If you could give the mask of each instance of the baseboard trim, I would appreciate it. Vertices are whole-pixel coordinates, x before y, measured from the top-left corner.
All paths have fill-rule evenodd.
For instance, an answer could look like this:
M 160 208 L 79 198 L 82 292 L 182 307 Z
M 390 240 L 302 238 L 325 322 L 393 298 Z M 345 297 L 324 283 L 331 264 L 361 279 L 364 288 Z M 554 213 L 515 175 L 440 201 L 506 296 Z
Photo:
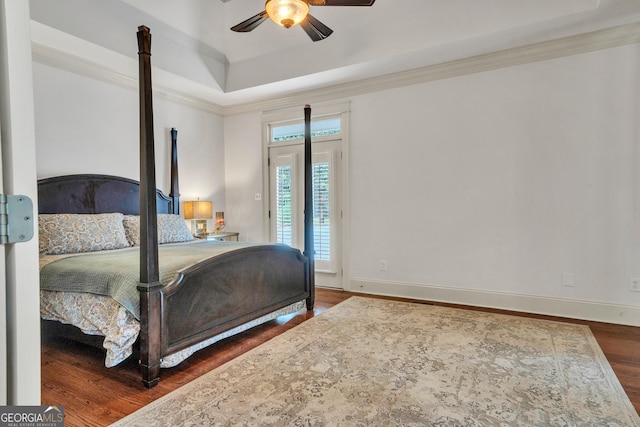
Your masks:
M 350 291 L 378 295 L 390 296 L 490 308 L 577 319 L 640 327 L 640 307 L 599 302 L 517 294 L 446 287 L 423 284 L 381 281 L 368 279 L 352 278 L 350 282 Z

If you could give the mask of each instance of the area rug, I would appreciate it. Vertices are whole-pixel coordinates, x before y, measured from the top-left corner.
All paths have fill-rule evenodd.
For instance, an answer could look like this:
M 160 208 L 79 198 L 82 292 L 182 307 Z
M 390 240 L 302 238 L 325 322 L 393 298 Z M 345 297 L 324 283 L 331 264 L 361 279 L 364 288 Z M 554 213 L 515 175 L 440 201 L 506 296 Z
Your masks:
M 143 408 L 113 425 L 118 426 L 238 426 L 243 425 L 324 426 L 640 426 L 639 418 L 590 331 L 586 326 L 412 303 L 360 297 L 352 297 Z

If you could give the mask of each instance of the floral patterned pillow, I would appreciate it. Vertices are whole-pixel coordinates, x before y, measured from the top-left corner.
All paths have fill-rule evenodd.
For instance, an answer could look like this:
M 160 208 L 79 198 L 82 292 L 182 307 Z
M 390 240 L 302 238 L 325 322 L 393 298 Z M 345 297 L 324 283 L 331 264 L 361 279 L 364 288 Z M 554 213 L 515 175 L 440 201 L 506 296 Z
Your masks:
M 110 213 L 106 214 L 39 214 L 39 244 L 40 254 L 62 254 L 86 252 L 123 248 L 128 246 L 123 223 L 123 213 Z
M 182 216 L 171 214 L 158 214 L 157 218 L 158 236 L 158 243 L 161 244 L 182 242 L 186 241 L 190 241 L 194 239 Z M 140 217 L 132 215 L 124 215 L 124 227 L 128 242 L 132 246 L 138 246 L 140 243 Z

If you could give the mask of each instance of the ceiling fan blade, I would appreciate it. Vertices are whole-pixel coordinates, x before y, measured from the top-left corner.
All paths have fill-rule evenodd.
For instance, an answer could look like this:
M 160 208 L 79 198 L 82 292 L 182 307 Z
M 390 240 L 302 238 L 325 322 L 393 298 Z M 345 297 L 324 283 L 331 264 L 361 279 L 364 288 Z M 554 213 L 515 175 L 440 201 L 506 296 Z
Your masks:
M 317 19 L 312 16 L 313 15 L 308 14 L 305 20 L 300 23 L 300 25 L 311 39 L 315 42 L 325 39 L 331 35 L 333 31 Z
M 231 28 L 232 31 L 239 32 L 249 32 L 257 27 L 269 17 L 266 11 L 264 11 L 238 24 Z
M 308 0 L 309 5 L 316 6 L 372 6 L 375 0 Z

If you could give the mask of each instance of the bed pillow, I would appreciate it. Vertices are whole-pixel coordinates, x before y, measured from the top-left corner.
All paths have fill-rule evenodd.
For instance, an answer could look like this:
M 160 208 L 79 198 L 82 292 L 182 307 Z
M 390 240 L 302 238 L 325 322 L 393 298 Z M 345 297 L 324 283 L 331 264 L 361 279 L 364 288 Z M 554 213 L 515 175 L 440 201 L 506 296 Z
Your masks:
M 63 254 L 87 252 L 123 248 L 129 246 L 123 225 L 123 213 L 109 213 L 105 214 L 39 214 L 39 246 L 40 254 Z
M 158 214 L 157 218 L 158 238 L 158 243 L 161 244 L 182 242 L 186 241 L 190 241 L 194 239 L 182 216 L 171 214 Z M 138 246 L 140 243 L 140 217 L 132 215 L 125 215 L 123 223 L 128 242 L 132 246 Z

